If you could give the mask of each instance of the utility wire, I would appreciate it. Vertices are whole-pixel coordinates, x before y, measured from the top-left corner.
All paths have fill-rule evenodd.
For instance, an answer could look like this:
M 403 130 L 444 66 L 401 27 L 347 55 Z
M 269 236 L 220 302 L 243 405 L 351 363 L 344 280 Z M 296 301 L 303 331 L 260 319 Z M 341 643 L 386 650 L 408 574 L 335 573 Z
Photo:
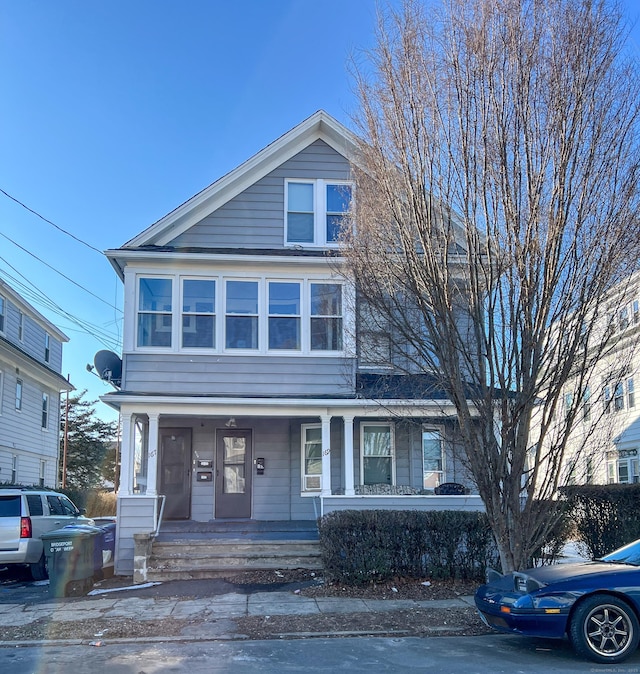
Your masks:
M 113 309 L 122 313 L 122 310 L 103 299 L 75 281 L 52 266 L 5 234 L 0 231 L 0 236 L 6 239 L 26 253 L 38 261 L 76 286 Z
M 43 216 L 39 213 L 27 206 L 16 198 L 9 194 L 4 189 L 0 188 L 0 192 L 20 206 L 52 226 L 61 232 L 87 247 L 94 251 L 100 253 L 102 256 L 102 251 L 96 248 L 90 244 L 77 237 Z

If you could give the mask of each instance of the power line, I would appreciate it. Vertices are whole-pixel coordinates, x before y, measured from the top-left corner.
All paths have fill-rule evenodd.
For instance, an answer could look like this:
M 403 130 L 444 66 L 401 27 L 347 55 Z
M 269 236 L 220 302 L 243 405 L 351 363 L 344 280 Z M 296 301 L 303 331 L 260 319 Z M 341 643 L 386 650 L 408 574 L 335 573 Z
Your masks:
M 32 209 L 5 191 L 4 189 L 0 188 L 0 192 L 20 206 L 52 226 L 58 230 L 81 244 L 102 255 L 102 251 L 96 248 L 90 244 L 72 234 L 45 217 L 36 211 Z
M 26 253 L 38 261 L 76 286 L 113 309 L 122 313 L 122 310 L 103 299 L 69 277 L 64 274 L 18 243 L 5 234 L 0 231 L 0 236 L 6 239 Z

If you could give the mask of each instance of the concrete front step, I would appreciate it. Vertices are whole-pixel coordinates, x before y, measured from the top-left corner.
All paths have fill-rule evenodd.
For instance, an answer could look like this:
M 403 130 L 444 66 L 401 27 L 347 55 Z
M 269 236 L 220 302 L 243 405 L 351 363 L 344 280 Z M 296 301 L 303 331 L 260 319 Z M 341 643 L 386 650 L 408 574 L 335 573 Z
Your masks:
M 263 540 L 252 542 L 245 540 L 217 539 L 213 540 L 187 539 L 180 538 L 172 541 L 154 541 L 146 567 L 147 580 L 159 580 L 205 578 L 213 578 L 242 571 L 303 568 L 317 570 L 322 568 L 318 541 L 295 541 L 271 541 Z

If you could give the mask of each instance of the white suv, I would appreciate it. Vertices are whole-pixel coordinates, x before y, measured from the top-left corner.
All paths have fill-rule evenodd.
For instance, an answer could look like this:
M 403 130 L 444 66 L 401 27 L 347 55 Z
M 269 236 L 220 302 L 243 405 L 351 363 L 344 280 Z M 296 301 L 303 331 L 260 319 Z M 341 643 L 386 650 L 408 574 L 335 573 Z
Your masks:
M 84 517 L 81 511 L 63 494 L 43 489 L 15 487 L 1 487 L 0 492 L 0 567 L 12 565 L 29 565 L 34 580 L 41 580 L 47 578 L 46 560 L 41 536 L 45 533 L 73 523 L 93 524 L 93 520 Z

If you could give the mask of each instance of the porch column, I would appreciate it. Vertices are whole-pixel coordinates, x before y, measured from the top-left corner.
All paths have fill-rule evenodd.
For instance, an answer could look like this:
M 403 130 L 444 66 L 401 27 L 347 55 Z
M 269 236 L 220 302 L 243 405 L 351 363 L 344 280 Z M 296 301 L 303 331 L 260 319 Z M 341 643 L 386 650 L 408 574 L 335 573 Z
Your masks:
M 122 422 L 122 436 L 121 457 L 120 480 L 118 494 L 121 496 L 127 496 L 133 494 L 133 463 L 135 442 L 134 441 L 134 433 L 135 425 L 132 420 L 133 416 L 130 412 L 121 416 Z
M 331 485 L 331 457 L 330 434 L 330 425 L 331 417 L 328 415 L 321 415 L 322 456 L 322 496 L 328 496 L 332 494 Z
M 146 494 L 152 496 L 157 496 L 157 483 L 159 430 L 159 414 L 155 413 L 148 413 L 149 422 L 148 445 L 147 489 Z
M 353 445 L 354 416 L 343 416 L 344 424 L 344 470 L 345 492 L 345 496 L 354 496 L 355 492 L 354 485 L 354 472 Z

